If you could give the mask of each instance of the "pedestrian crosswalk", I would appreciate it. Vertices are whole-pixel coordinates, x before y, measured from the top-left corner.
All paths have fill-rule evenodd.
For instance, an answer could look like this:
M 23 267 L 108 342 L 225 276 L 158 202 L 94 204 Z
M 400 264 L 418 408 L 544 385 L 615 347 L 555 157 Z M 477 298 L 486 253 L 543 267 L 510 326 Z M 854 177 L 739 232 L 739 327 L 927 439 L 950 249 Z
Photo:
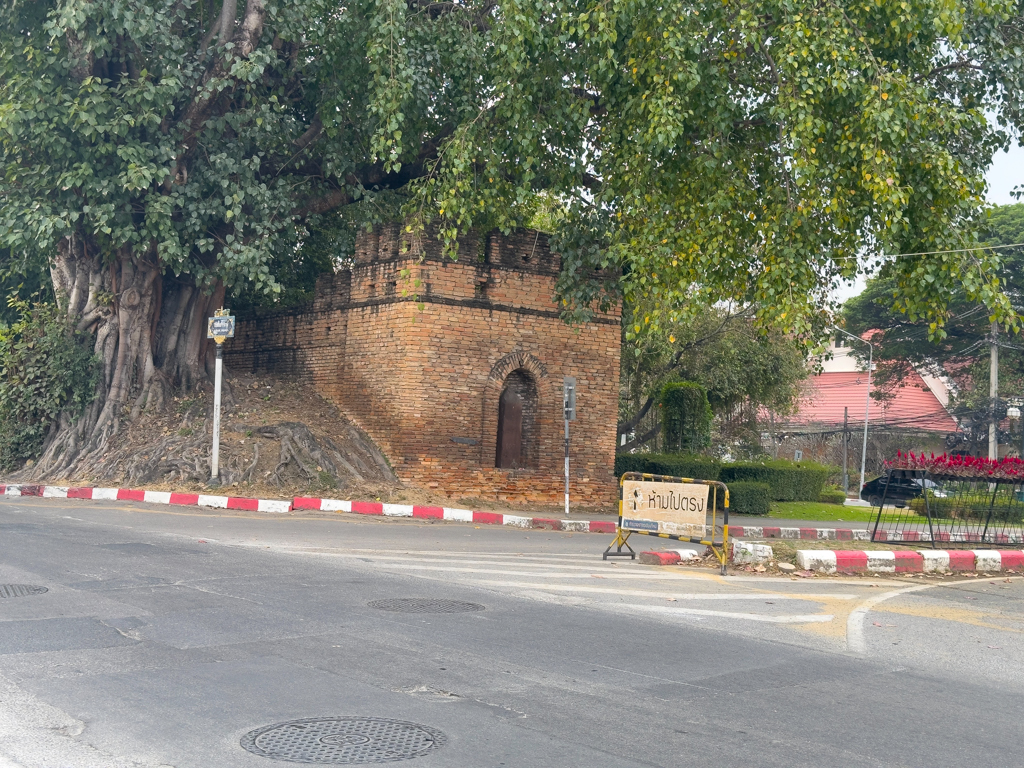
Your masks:
M 749 622 L 789 625 L 832 623 L 837 618 L 832 607 L 862 598 L 864 591 L 856 586 L 742 576 L 721 577 L 716 570 L 652 567 L 633 562 L 605 562 L 592 555 L 475 551 L 448 552 L 407 550 L 403 551 L 362 550 L 327 553 L 320 549 L 321 554 L 358 562 L 375 570 L 474 587 L 526 599 L 557 602 L 619 613 L 630 612 L 664 620 L 713 620 L 726 623 Z

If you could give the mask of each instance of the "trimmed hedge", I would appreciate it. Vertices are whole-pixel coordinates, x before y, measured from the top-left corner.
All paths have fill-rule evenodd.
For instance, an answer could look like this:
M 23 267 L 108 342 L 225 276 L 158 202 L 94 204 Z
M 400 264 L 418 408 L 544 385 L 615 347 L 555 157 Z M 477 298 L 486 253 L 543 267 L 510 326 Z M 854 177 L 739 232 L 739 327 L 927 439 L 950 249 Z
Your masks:
M 775 501 L 825 501 L 821 497 L 830 472 L 829 467 L 811 462 L 798 463 L 782 460 L 763 462 L 741 462 L 724 464 L 713 458 L 695 454 L 619 454 L 615 460 L 615 476 L 619 477 L 626 472 L 636 472 L 708 480 L 719 480 L 727 484 L 731 492 L 735 483 L 766 483 L 770 488 L 770 500 Z
M 690 454 L 621 454 L 616 456 L 614 468 L 616 478 L 627 472 L 636 472 L 708 480 L 718 480 L 722 465 L 715 459 L 705 456 Z
M 818 500 L 823 503 L 841 505 L 845 503 L 846 499 L 846 495 L 842 490 L 832 489 L 826 489 L 821 492 Z
M 776 501 L 818 501 L 831 470 L 826 466 L 810 462 L 793 462 L 782 460 L 759 462 L 740 462 L 723 465 L 718 479 L 725 483 L 731 488 L 734 483 L 743 482 L 752 482 L 767 483 L 771 488 L 771 500 Z
M 767 483 L 755 482 L 741 482 L 729 484 L 730 512 L 737 514 L 767 516 L 770 510 L 771 488 Z

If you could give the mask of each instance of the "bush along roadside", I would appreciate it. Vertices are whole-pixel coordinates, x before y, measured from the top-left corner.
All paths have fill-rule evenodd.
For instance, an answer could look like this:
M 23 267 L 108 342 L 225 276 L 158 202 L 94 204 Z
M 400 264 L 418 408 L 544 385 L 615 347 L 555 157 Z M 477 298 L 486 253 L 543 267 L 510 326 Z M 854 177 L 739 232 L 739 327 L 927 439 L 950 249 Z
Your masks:
M 722 465 L 718 479 L 727 484 L 731 488 L 734 483 L 743 482 L 755 482 L 769 484 L 771 491 L 771 500 L 776 501 L 818 501 L 830 473 L 829 467 L 811 462 L 793 462 L 782 460 L 773 460 L 764 462 L 740 462 Z
M 722 463 L 713 458 L 695 454 L 679 453 L 681 454 L 621 454 L 616 456 L 614 468 L 615 476 L 619 477 L 626 472 L 634 472 L 717 481 L 722 468 Z
M 753 482 L 736 482 L 728 486 L 730 499 L 730 512 L 737 514 L 765 516 L 769 514 L 771 501 L 770 494 L 770 487 L 767 483 Z
M 819 495 L 818 501 L 828 504 L 843 505 L 847 499 L 846 495 L 842 490 L 834 489 L 824 489 Z
M 72 418 L 81 413 L 94 397 L 99 371 L 98 360 L 92 352 L 86 334 L 73 331 L 57 306 L 16 301 L 11 306 L 19 311 L 21 319 L 11 327 L 0 330 L 0 471 L 10 471 L 37 457 L 42 450 L 47 433 L 63 411 Z

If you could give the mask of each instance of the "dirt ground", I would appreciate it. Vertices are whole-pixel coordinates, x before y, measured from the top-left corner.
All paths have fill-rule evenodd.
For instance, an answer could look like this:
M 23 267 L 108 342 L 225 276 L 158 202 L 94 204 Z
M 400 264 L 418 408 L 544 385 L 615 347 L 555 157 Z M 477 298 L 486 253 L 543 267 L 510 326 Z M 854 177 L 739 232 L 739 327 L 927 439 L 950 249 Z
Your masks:
M 334 405 L 307 386 L 273 375 L 242 375 L 229 373 L 223 395 L 220 453 L 221 476 L 226 482 L 217 490 L 208 484 L 212 436 L 212 385 L 200 392 L 174 398 L 171 408 L 159 413 L 145 413 L 126 429 L 111 448 L 102 473 L 47 481 L 53 484 L 119 485 L 156 490 L 222 494 L 271 499 L 302 496 L 469 508 L 486 511 L 565 516 L 562 506 L 455 497 L 447 493 L 407 487 L 397 480 L 377 446 Z M 282 424 L 289 433 L 297 425 L 305 426 L 332 467 L 299 449 L 286 456 L 280 434 Z M 614 505 L 600 509 L 573 506 L 571 517 L 617 513 Z M 288 442 L 296 450 L 296 439 Z

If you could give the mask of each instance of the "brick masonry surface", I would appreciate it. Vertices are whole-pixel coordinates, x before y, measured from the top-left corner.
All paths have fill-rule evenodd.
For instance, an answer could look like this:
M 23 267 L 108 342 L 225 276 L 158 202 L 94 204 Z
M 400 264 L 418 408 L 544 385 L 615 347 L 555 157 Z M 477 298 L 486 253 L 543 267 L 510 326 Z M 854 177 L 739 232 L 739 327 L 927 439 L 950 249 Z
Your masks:
M 319 279 L 312 305 L 239 321 L 235 338 L 225 347 L 225 364 L 238 372 L 283 374 L 308 383 L 333 402 L 380 446 L 403 482 L 465 498 L 552 502 L 561 500 L 564 491 L 562 396 L 563 376 L 577 377 L 577 419 L 571 426 L 571 494 L 577 502 L 611 505 L 618 496 L 613 473 L 617 415 L 620 342 L 619 309 L 597 315 L 591 323 L 575 328 L 562 323 L 554 296 L 560 261 L 543 234 L 523 229 L 507 235 L 470 233 L 459 241 L 458 261 L 444 255 L 435 239 L 407 236 L 396 223 L 358 236 L 353 267 Z M 529 378 L 533 400 L 523 406 L 530 422 L 523 434 L 523 466 L 512 469 L 495 468 L 499 400 L 504 387 L 523 380 Z

